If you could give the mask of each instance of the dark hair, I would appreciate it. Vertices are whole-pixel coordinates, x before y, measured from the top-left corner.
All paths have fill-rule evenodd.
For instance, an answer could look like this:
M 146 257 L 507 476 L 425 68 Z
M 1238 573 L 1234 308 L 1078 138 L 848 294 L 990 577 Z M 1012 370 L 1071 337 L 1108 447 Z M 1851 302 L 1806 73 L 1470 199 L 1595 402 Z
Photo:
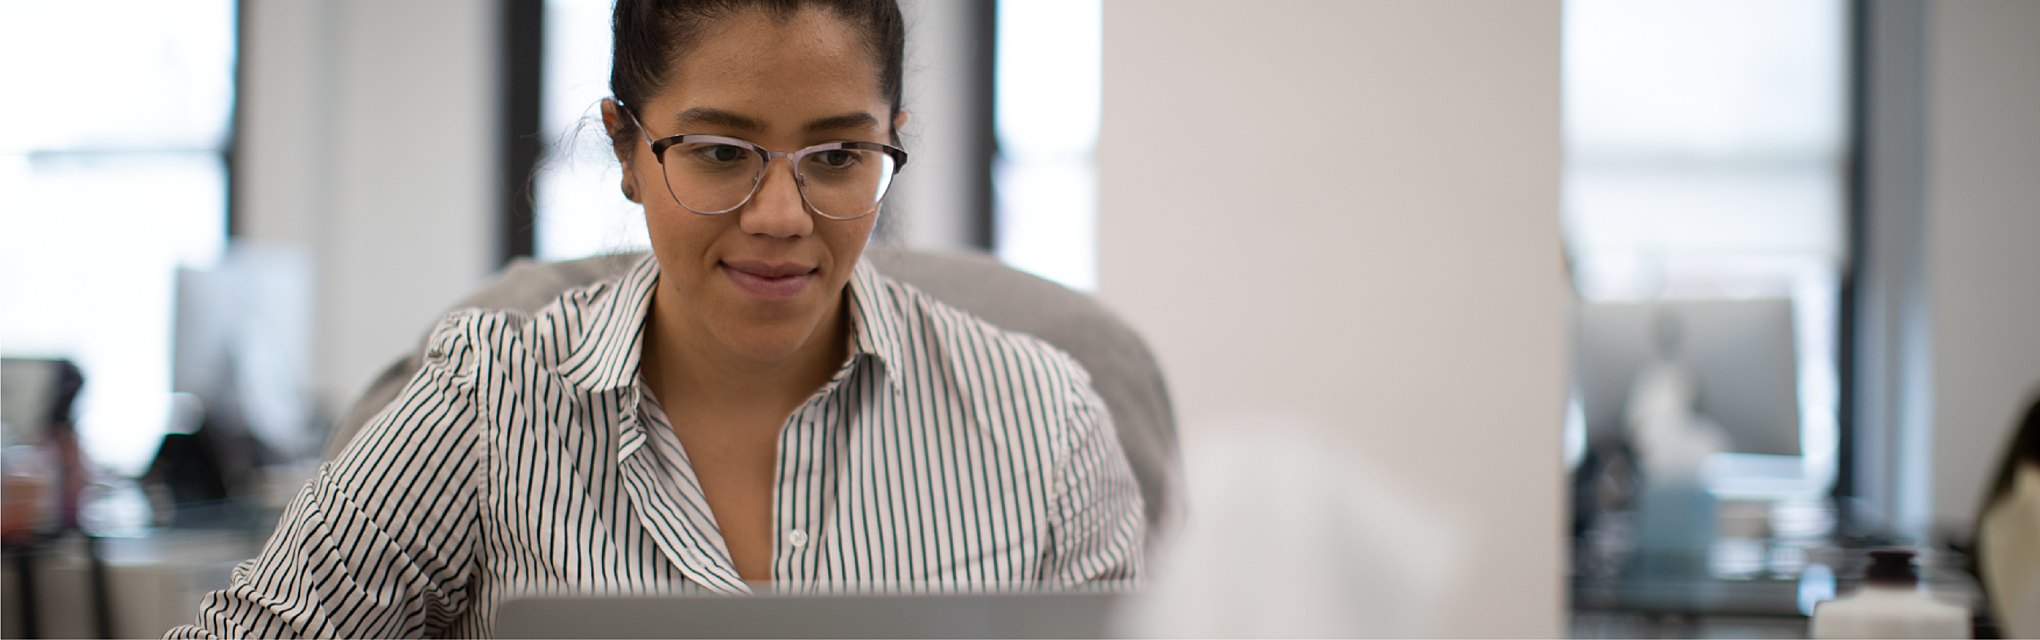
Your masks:
M 905 38 L 903 19 L 896 0 L 616 0 L 612 18 L 613 36 L 611 94 L 624 105 L 638 109 L 659 84 L 664 84 L 679 57 L 684 55 L 711 23 L 748 10 L 758 10 L 779 21 L 789 21 L 803 9 L 825 9 L 861 30 L 870 55 L 878 67 L 880 92 L 888 98 L 891 108 L 889 124 L 901 111 Z M 615 142 L 622 145 L 635 131 L 627 120 L 620 131 L 611 132 Z

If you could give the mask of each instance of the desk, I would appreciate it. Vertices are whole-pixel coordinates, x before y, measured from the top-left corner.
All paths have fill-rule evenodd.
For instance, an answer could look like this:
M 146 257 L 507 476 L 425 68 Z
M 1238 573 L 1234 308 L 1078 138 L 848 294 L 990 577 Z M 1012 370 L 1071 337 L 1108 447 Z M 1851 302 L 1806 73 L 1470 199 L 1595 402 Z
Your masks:
M 137 537 L 102 537 L 93 542 L 104 579 L 103 594 L 113 637 L 159 636 L 170 627 L 192 621 L 203 594 L 226 586 L 233 565 L 257 554 L 264 539 L 247 530 L 190 530 L 162 529 Z M 32 554 L 32 594 L 41 637 L 93 637 L 98 634 L 94 620 L 93 565 L 85 537 L 73 535 L 55 539 L 25 553 Z M 23 613 L 16 593 L 0 599 L 0 618 L 6 619 L 5 637 L 23 637 Z M 11 590 L 20 578 L 15 562 L 9 562 L 1 579 Z
M 1800 548 L 1779 554 L 1804 560 L 1786 563 L 1786 570 L 1761 569 L 1753 572 L 1720 572 L 1716 553 L 1738 554 L 1733 545 L 1717 546 L 1716 550 L 1702 555 L 1662 550 L 1640 549 L 1627 570 L 1611 575 L 1574 574 L 1570 580 L 1572 637 L 1806 637 L 1813 607 L 1821 601 L 1854 591 L 1859 585 L 1861 558 L 1866 549 L 1828 543 Z M 1968 574 L 1958 569 L 1960 558 L 1943 550 L 1921 571 L 1926 592 L 1938 599 L 1968 607 L 1975 613 L 1976 637 L 1992 637 L 1994 628 L 1984 611 L 1981 589 Z

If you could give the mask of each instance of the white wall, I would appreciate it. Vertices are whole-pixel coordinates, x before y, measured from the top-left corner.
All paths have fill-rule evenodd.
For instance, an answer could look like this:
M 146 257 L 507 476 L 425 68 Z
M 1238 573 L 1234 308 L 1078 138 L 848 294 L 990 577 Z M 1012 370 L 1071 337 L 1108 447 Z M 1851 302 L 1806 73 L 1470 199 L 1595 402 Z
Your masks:
M 1932 329 L 1933 510 L 1937 524 L 1966 527 L 1973 523 L 1982 493 L 2009 441 L 2013 425 L 2040 388 L 2040 245 L 2040 94 L 2040 37 L 2040 3 L 2023 0 L 1968 0 L 1927 3 L 1927 63 L 1925 201 L 1927 245 L 1927 284 Z
M 241 85 L 242 151 L 236 184 L 243 235 L 253 239 L 294 243 L 311 249 L 318 274 L 315 393 L 336 412 L 360 393 L 375 371 L 415 343 L 437 315 L 473 288 L 493 266 L 496 243 L 498 140 L 496 3 L 485 0 L 364 0 L 344 2 L 259 2 L 246 5 L 245 82 Z
M 1301 422 L 1369 475 L 1393 479 L 1458 534 L 1456 572 L 1442 583 L 1457 613 L 1413 634 L 1554 636 L 1562 632 L 1562 472 L 1560 457 L 1566 303 L 1559 230 L 1559 5 L 1555 2 L 1285 0 L 1250 4 L 1212 0 L 1116 0 L 1104 4 L 1105 88 L 1100 152 L 1100 294 L 1147 336 L 1163 362 L 1188 443 Z M 1295 550 L 1258 547 L 1228 561 L 1247 564 Z

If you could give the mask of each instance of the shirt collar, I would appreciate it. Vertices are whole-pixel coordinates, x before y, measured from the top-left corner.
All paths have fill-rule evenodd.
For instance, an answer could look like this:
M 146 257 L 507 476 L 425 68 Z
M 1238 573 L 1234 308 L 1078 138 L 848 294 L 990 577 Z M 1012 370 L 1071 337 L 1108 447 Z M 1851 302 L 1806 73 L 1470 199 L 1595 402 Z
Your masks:
M 568 295 L 585 297 L 566 303 L 567 323 L 580 323 L 577 339 L 560 365 L 562 375 L 578 387 L 595 391 L 613 391 L 634 383 L 639 371 L 643 329 L 659 274 L 658 264 L 654 255 L 648 252 L 617 281 L 602 283 Z M 580 310 L 579 318 L 572 317 L 573 310 Z
M 873 357 L 894 393 L 902 390 L 902 367 L 907 360 L 903 351 L 906 327 L 900 305 L 904 299 L 891 289 L 895 284 L 876 271 L 867 260 L 860 259 L 848 284 L 851 341 L 850 350 L 853 360 Z
M 593 391 L 614 391 L 636 383 L 642 358 L 643 331 L 660 274 L 656 257 L 648 252 L 618 281 L 597 286 L 583 294 L 589 297 L 580 306 L 586 310 L 580 319 L 584 331 L 559 368 L 565 377 L 577 386 Z M 867 356 L 875 358 L 888 384 L 897 392 L 902 388 L 900 367 L 905 361 L 902 351 L 904 323 L 889 281 L 866 261 L 860 258 L 847 285 L 850 317 L 850 360 L 846 370 Z

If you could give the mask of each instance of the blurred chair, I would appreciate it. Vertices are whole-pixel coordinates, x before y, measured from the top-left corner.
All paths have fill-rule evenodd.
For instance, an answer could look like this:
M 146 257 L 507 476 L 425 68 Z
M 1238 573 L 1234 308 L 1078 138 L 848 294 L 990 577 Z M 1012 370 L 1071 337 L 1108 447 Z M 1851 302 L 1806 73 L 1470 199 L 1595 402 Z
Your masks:
M 1178 498 L 1176 486 L 1180 459 L 1178 437 L 1165 383 L 1149 348 L 1131 328 L 1091 297 L 1006 266 L 987 256 L 872 249 L 866 255 L 879 272 L 928 292 L 936 299 L 976 315 L 1002 328 L 1035 336 L 1070 354 L 1090 372 L 1093 384 L 1112 414 L 1118 435 L 1145 498 L 1151 539 L 1167 526 Z M 535 311 L 571 288 L 622 275 L 644 254 L 632 253 L 553 263 L 518 259 L 490 285 L 454 307 Z M 334 426 L 324 456 L 332 459 L 376 413 L 389 404 L 421 365 L 422 343 L 386 368 Z

